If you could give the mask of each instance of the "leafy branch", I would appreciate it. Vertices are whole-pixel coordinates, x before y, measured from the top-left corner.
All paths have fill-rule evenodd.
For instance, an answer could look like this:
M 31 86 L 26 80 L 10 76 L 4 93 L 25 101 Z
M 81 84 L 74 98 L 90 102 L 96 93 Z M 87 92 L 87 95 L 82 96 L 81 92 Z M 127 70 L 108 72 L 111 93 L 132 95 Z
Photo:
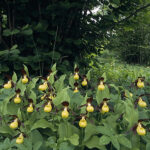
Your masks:
M 132 17 L 136 15 L 136 14 L 149 7 L 150 7 L 150 3 L 149 3 L 146 5 L 141 7 L 134 12 L 132 13 L 127 17 L 119 21 L 118 24 L 128 20 Z

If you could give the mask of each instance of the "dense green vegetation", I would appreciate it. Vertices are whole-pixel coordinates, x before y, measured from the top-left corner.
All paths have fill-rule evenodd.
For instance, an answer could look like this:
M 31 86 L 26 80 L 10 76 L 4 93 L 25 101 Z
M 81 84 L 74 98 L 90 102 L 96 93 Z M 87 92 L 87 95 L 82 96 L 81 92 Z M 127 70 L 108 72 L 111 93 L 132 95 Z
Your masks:
M 1 0 L 0 3 L 0 150 L 99 150 L 150 150 L 150 116 L 150 65 L 150 4 L 149 0 L 62 0 L 47 0 L 43 1 L 39 0 L 34 1 L 28 0 Z
M 148 93 L 150 89 L 147 85 L 147 78 L 139 84 L 139 80 L 131 86 L 129 82 L 123 82 L 124 86 L 118 86 L 111 82 L 111 77 L 108 79 L 106 75 L 109 70 L 108 68 L 102 76 L 104 80 L 102 79 L 98 82 L 93 82 L 91 76 L 92 71 L 89 71 L 86 76 L 88 80 L 87 85 L 82 83 L 84 80 L 79 70 L 75 69 L 75 74 L 70 74 L 69 81 L 65 74 L 56 80 L 55 77 L 57 72 L 55 65 L 51 68 L 52 72 L 47 77 L 47 79 L 42 78 L 40 82 L 38 77 L 33 78 L 29 78 L 30 76 L 27 67 L 24 68 L 24 76 L 20 78 L 14 73 L 12 77 L 4 86 L 0 91 L 1 95 L 0 110 L 1 123 L 0 130 L 1 135 L 0 144 L 0 148 L 3 150 L 9 149 L 28 150 L 32 149 L 37 150 L 58 150 L 56 149 L 62 150 L 93 149 L 108 150 L 106 149 L 115 150 L 126 150 L 133 149 L 131 150 L 149 149 L 149 140 L 150 136 L 149 129 L 149 104 Z M 138 71 L 135 71 L 131 77 L 130 72 L 125 74 L 134 79 L 135 82 Z M 116 80 L 119 75 L 114 73 L 113 76 Z M 121 76 L 122 79 L 126 80 L 129 78 Z
M 141 13 L 133 19 L 131 20 L 130 25 L 128 24 L 126 24 L 120 28 L 117 29 L 114 34 L 111 38 L 110 45 L 109 49 L 113 49 L 115 51 L 120 54 L 121 58 L 127 62 L 128 63 L 132 63 L 137 64 L 135 63 L 149 65 L 150 63 L 150 56 L 149 58 L 150 50 L 150 46 L 149 42 L 150 38 L 150 26 L 149 28 L 150 21 L 149 14 L 150 16 L 150 11 L 148 10 Z
M 1 37 L 0 38 L 0 59 L 1 63 L 0 68 L 1 73 L 15 70 L 19 70 L 22 68 L 22 64 L 26 64 L 36 75 L 40 75 L 44 74 L 45 69 L 47 71 L 53 62 L 57 62 L 59 69 L 59 71 L 66 72 L 73 69 L 74 61 L 77 61 L 85 66 L 88 66 L 83 60 L 85 54 L 91 52 L 99 52 L 103 45 L 110 41 L 112 44 L 109 33 L 117 31 L 116 29 L 120 29 L 123 25 L 127 24 L 130 26 L 131 21 L 134 16 L 146 9 L 149 5 L 148 1 L 144 0 L 131 0 L 133 1 L 125 0 L 81 0 L 79 3 L 75 0 L 65 0 L 61 1 L 55 0 L 45 0 L 44 2 L 39 0 L 35 1 L 25 0 L 21 0 L 17 1 L 13 0 L 0 1 L 0 14 L 1 12 L 0 29 L 1 27 L 0 33 Z M 92 10 L 98 7 L 99 9 L 98 13 L 94 14 Z M 138 21 L 133 23 L 135 26 Z M 139 23 L 137 27 L 139 28 Z M 133 30 L 138 30 L 134 28 Z
M 96 55 L 92 56 L 93 55 L 89 55 L 90 60 L 89 65 L 92 69 L 93 67 L 92 73 L 92 77 L 95 83 L 97 80 L 97 76 L 101 76 L 104 73 L 106 73 L 108 81 L 111 83 L 112 82 L 118 85 L 128 85 L 132 83 L 137 78 L 141 76 L 146 77 L 147 80 L 150 80 L 150 67 L 142 66 L 138 64 L 137 65 L 133 65 L 129 64 L 115 56 L 119 53 L 118 52 L 116 53 L 113 52 L 113 53 L 107 50 L 105 50 L 101 55 L 101 57 L 100 57 Z

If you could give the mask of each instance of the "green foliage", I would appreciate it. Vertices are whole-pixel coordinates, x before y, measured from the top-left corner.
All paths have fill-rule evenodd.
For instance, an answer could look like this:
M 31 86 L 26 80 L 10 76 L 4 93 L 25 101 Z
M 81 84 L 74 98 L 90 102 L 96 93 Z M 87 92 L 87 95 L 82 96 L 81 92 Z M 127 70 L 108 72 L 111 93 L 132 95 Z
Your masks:
M 147 132 L 145 136 L 141 136 L 136 133 L 136 127 L 140 119 L 145 129 L 149 127 L 149 105 L 147 94 L 149 89 L 146 85 L 147 79 L 144 81 L 145 85 L 144 89 L 137 89 L 136 85 L 131 88 L 119 86 L 113 84 L 109 84 L 108 80 L 107 71 L 101 75 L 105 78 L 105 87 L 104 91 L 98 91 L 96 87 L 89 86 L 85 87 L 80 86 L 82 79 L 78 79 L 79 93 L 74 93 L 71 85 L 66 82 L 66 75 L 63 75 L 56 79 L 51 75 L 57 72 L 55 65 L 54 64 L 50 77 L 47 81 L 41 83 L 48 82 L 48 88 L 44 92 L 37 90 L 41 82 L 37 83 L 39 78 L 31 78 L 27 84 L 22 83 L 22 78 L 17 77 L 16 73 L 13 74 L 12 80 L 16 85 L 10 89 L 3 88 L 0 90 L 2 99 L 0 102 L 0 132 L 1 136 L 0 141 L 0 147 L 2 150 L 9 149 L 13 149 L 24 150 L 28 149 L 38 150 L 45 149 L 43 150 L 54 149 L 70 150 L 81 149 L 94 149 L 96 148 L 102 150 L 110 149 L 115 150 L 142 148 L 147 148 L 148 150 L 149 144 L 150 134 Z M 91 95 L 87 92 L 90 90 L 93 97 L 92 105 L 94 106 L 95 111 L 91 113 L 86 111 L 87 100 Z M 69 118 L 61 118 L 61 112 L 63 111 L 64 107 L 61 102 L 69 102 L 69 106 L 67 106 L 69 114 Z M 100 105 L 103 105 L 104 98 L 111 98 L 107 101 L 110 111 L 106 113 L 101 113 L 101 109 Z M 140 95 L 147 104 L 148 108 L 141 108 L 135 104 Z M 84 129 L 79 126 L 79 121 L 82 116 L 86 116 L 87 125 Z M 17 129 L 11 129 L 9 125 L 16 118 L 18 118 L 20 123 Z M 22 91 L 19 93 L 22 103 L 16 104 L 14 100 L 18 88 Z M 23 133 L 24 139 L 22 144 L 17 144 L 15 140 L 21 133 Z M 52 111 L 48 113 L 43 110 L 50 101 L 52 105 Z M 34 105 L 33 112 L 26 112 L 31 103 Z M 91 76 L 93 71 L 91 70 L 88 78 L 92 80 Z M 46 96 L 42 101 L 40 97 L 46 94 Z M 126 96 L 121 96 L 122 91 L 126 93 Z M 49 98 L 50 94 L 55 95 L 53 98 Z M 132 90 L 133 97 L 129 95 Z M 53 78 L 53 82 L 50 81 L 50 78 Z M 26 73 L 28 69 L 26 66 Z M 139 140 L 141 137 L 142 141 Z M 90 80 L 88 82 L 90 85 Z
M 4 73 L 9 71 L 12 72 L 13 70 L 17 72 L 22 69 L 22 64 L 28 65 L 31 71 L 32 69 L 31 75 L 33 73 L 37 75 L 45 75 L 45 71 L 49 70 L 50 66 L 56 61 L 60 72 L 66 72 L 72 69 L 75 62 L 82 62 L 82 66 L 85 66 L 87 64 L 83 60 L 86 53 L 93 52 L 98 52 L 104 44 L 104 39 L 108 36 L 107 33 L 117 25 L 118 27 L 121 20 L 122 22 L 122 18 L 126 18 L 134 11 L 142 5 L 143 5 L 143 0 L 139 1 L 139 0 L 130 1 L 126 0 L 122 1 L 118 0 L 109 0 L 105 1 L 99 0 L 83 0 L 79 2 L 74 0 L 65 0 L 61 1 L 45 0 L 43 5 L 43 1 L 35 1 L 25 0 L 13 1 L 9 0 L 5 1 L 2 0 L 0 3 L 1 25 L 1 32 L 0 45 L 1 43 L 0 52 L 0 72 Z M 95 8 L 98 8 L 98 12 L 94 13 Z
M 91 77 L 93 81 L 97 81 L 97 77 L 100 76 L 102 76 L 105 72 L 107 75 L 107 82 L 109 82 L 113 87 L 112 83 L 114 83 L 121 86 L 129 87 L 131 84 L 131 83 L 135 81 L 135 79 L 141 76 L 146 77 L 148 81 L 149 80 L 150 72 L 149 66 L 148 66 L 130 65 L 125 62 L 124 62 L 119 59 L 118 58 L 117 53 L 106 50 L 105 49 L 101 55 L 102 56 L 96 56 L 92 58 L 91 54 L 87 57 L 89 61 L 89 64 L 93 69 L 91 73 L 92 77 Z M 118 90 L 115 86 L 114 89 L 115 87 L 117 91 Z
M 149 65 L 150 64 L 149 60 L 150 60 L 149 54 L 150 56 L 150 47 L 149 43 L 150 37 L 150 29 L 149 25 L 150 21 L 149 17 L 148 17 L 150 13 L 149 8 L 147 9 L 145 9 L 137 14 L 134 18 L 130 18 L 130 24 L 129 22 L 123 23 L 125 24 L 121 26 L 117 26 L 115 29 L 115 32 L 111 32 L 110 35 L 110 37 L 108 39 L 109 43 L 106 47 L 112 51 L 114 51 L 118 53 L 119 56 L 120 54 L 121 59 L 129 63 Z M 146 2 L 144 2 L 143 5 L 146 4 Z

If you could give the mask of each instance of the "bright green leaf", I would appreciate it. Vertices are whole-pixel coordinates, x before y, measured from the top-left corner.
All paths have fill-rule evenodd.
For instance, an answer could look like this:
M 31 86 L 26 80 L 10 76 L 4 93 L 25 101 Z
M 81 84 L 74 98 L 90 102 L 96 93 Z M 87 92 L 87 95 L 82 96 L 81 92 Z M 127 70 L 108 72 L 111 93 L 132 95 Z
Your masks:
M 69 138 L 67 139 L 71 142 L 70 143 L 76 146 L 79 145 L 79 135 L 75 134 L 74 134 Z
M 15 72 L 14 72 L 12 78 L 12 80 L 15 84 L 17 80 L 17 76 Z
M 73 75 L 73 74 L 70 74 L 69 80 L 69 84 L 73 90 L 75 81 Z
M 114 147 L 118 150 L 120 150 L 120 145 L 118 141 L 116 136 L 112 136 L 111 139 L 111 141 Z
M 61 90 L 57 95 L 55 99 L 55 101 L 53 101 L 56 106 L 60 104 L 64 101 L 68 101 L 70 104 L 70 98 L 68 92 L 68 88 L 69 90 L 68 86 L 67 88 Z
M 50 82 L 51 86 L 53 84 L 55 80 L 55 76 L 57 72 L 58 71 L 56 71 L 52 72 L 49 76 L 48 82 Z
M 60 92 L 64 87 L 64 81 L 66 77 L 66 75 L 62 75 L 55 83 L 54 85 L 55 87 L 57 92 Z
M 44 119 L 39 119 L 41 120 L 36 121 L 33 125 L 31 129 L 32 130 L 40 128 L 46 129 L 44 128 L 49 128 L 53 129 L 54 128 L 52 124 L 52 123 L 49 122 Z
M 89 82 L 91 78 L 91 70 L 89 70 L 87 74 L 86 75 L 86 76 Z
M 130 141 L 124 136 L 119 136 L 118 139 L 119 143 L 130 149 L 132 148 L 131 141 Z
M 22 65 L 24 66 L 24 69 L 27 75 L 29 76 L 29 72 L 27 66 L 26 65 Z
M 52 67 L 51 69 L 53 73 L 54 72 L 56 71 L 56 62 Z
M 106 150 L 105 146 L 103 146 L 99 145 L 99 137 L 95 136 L 94 136 L 89 139 L 91 140 L 89 140 L 84 144 L 90 149 L 97 148 L 101 150 Z
M 85 131 L 84 141 L 90 140 L 89 139 L 93 136 L 91 135 L 95 135 L 99 133 L 97 130 L 97 127 L 95 125 L 91 124 L 87 124 L 87 128 L 86 126 Z
M 110 138 L 108 136 L 104 135 L 101 137 L 100 136 L 99 143 L 101 145 L 106 145 L 110 143 Z

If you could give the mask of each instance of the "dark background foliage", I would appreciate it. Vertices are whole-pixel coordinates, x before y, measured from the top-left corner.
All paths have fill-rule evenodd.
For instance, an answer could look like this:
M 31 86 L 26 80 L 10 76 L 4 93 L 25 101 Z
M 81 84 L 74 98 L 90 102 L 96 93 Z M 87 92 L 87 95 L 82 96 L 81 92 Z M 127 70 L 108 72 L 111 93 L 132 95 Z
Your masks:
M 46 1 L 36 0 L 33 1 L 29 0 L 0 0 L 0 12 L 1 16 L 0 23 L 0 72 L 5 73 L 14 70 L 16 71 L 21 69 L 23 64 L 27 65 L 32 72 L 37 75 L 42 74 L 49 69 L 51 65 L 55 62 L 58 64 L 58 68 L 61 72 L 65 72 L 72 69 L 75 62 L 77 62 L 84 67 L 88 65 L 84 60 L 84 56 L 88 53 L 93 52 L 99 52 L 104 44 L 105 43 L 105 39 L 110 40 L 108 37 L 108 33 L 121 26 L 131 17 L 135 15 L 139 11 L 135 11 L 140 8 L 145 4 L 147 7 L 147 3 L 145 1 L 135 0 L 130 1 L 128 0 L 82 0 L 78 1 L 74 0 L 44 0 Z M 95 8 L 98 8 L 99 13 L 95 14 L 91 11 Z

